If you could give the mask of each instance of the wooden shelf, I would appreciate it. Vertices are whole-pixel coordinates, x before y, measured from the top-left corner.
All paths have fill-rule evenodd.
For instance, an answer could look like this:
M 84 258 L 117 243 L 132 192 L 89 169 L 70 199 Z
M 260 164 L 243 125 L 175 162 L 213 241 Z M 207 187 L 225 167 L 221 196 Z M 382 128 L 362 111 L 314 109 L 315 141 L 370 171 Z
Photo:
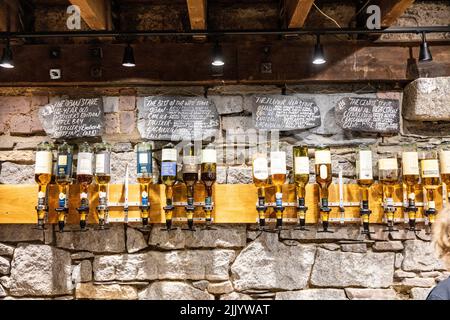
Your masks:
M 256 223 L 258 215 L 256 211 L 257 191 L 254 185 L 250 184 L 231 185 L 217 184 L 214 187 L 214 207 L 213 218 L 215 223 Z M 35 208 L 37 200 L 37 185 L 0 185 L 0 224 L 21 224 L 36 223 L 37 218 Z M 165 186 L 161 185 L 152 185 L 150 192 L 151 209 L 150 213 L 151 223 L 164 223 Z M 319 217 L 318 202 L 318 186 L 314 184 L 309 184 L 306 189 L 307 223 L 316 223 Z M 383 211 L 381 205 L 381 185 L 375 183 L 370 190 L 369 199 L 371 212 L 370 223 L 382 223 Z M 68 224 L 78 224 L 80 218 L 76 209 L 79 204 L 79 185 L 71 185 L 70 190 Z M 49 189 L 49 223 L 57 223 L 56 209 L 58 198 L 57 186 L 51 185 Z M 355 184 L 344 185 L 344 202 L 359 202 L 359 187 Z M 91 207 L 89 215 L 89 223 L 96 223 L 97 185 L 91 185 L 89 194 Z M 109 202 L 124 202 L 123 193 L 123 185 L 118 184 L 109 186 Z M 185 202 L 186 187 L 182 184 L 177 184 L 174 188 L 174 202 Z M 294 185 L 283 185 L 283 202 L 295 202 Z M 359 206 L 346 207 L 345 214 L 345 219 L 356 220 L 352 223 L 359 223 Z M 129 185 L 129 202 L 139 202 L 139 185 Z M 119 220 L 124 218 L 123 207 L 110 207 L 110 219 Z M 198 184 L 195 189 L 195 202 L 204 202 L 204 185 Z M 332 184 L 330 188 L 330 202 L 339 202 L 338 185 Z M 129 219 L 140 219 L 140 214 L 138 206 L 130 206 L 128 215 Z M 402 185 L 395 185 L 394 202 L 402 202 L 403 196 Z M 284 212 L 284 218 L 296 218 L 296 207 L 287 207 Z M 268 187 L 266 194 L 266 202 L 274 202 L 274 187 Z M 436 205 L 438 210 L 442 208 L 442 188 L 439 188 L 436 197 Z M 185 217 L 184 207 L 175 207 L 174 218 Z M 337 207 L 333 207 L 330 215 L 331 219 L 341 217 Z M 416 201 L 419 203 L 423 201 L 422 190 L 418 188 L 416 192 Z M 402 208 L 398 207 L 394 217 L 399 218 L 405 217 Z M 198 207 L 195 211 L 194 218 L 203 216 L 202 208 Z M 266 213 L 266 217 L 274 217 L 273 209 L 269 208 Z M 423 218 L 423 209 L 419 206 L 418 218 Z

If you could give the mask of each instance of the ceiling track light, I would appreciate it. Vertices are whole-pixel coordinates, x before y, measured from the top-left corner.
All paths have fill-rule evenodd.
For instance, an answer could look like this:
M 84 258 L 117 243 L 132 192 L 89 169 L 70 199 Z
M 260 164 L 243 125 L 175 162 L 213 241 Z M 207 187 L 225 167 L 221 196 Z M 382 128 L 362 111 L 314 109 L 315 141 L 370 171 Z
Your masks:
M 129 43 L 128 43 L 124 50 L 124 53 L 122 62 L 122 66 L 127 67 L 134 67 L 136 66 L 133 49 Z
M 433 60 L 432 55 L 430 49 L 426 40 L 426 33 L 424 32 L 422 32 L 422 41 L 420 45 L 419 58 L 419 62 L 428 62 Z
M 0 62 L 0 67 L 7 69 L 11 69 L 15 67 L 13 61 L 13 56 L 12 51 L 10 47 L 10 41 L 8 38 L 6 46 L 3 50 L 2 58 Z
M 213 53 L 211 65 L 217 67 L 224 66 L 225 62 L 224 61 L 222 47 L 218 42 L 216 42 L 213 49 Z
M 316 37 L 316 42 L 314 50 L 314 54 L 312 63 L 316 65 L 320 65 L 326 63 L 326 60 L 324 54 L 323 48 L 320 42 L 320 34 L 317 34 Z

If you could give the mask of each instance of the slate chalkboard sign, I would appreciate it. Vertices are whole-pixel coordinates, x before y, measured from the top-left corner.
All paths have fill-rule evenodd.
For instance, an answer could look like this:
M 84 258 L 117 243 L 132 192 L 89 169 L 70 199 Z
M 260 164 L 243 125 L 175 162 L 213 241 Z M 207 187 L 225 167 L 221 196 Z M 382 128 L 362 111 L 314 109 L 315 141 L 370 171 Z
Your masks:
M 39 111 L 39 118 L 46 133 L 55 139 L 62 138 L 66 139 L 84 137 L 94 137 L 102 135 L 104 130 L 104 123 L 103 102 L 102 98 L 81 98 L 79 99 L 67 99 L 61 100 L 43 107 Z
M 205 98 L 201 97 L 163 96 L 151 96 L 143 98 L 143 103 L 138 104 L 138 130 L 143 138 L 155 140 L 168 140 L 175 141 L 195 139 L 195 140 L 206 139 L 216 134 L 220 124 L 217 109 L 213 102 Z
M 335 109 L 336 118 L 338 125 L 344 129 L 354 131 L 388 133 L 397 133 L 399 130 L 399 120 L 400 114 L 399 101 L 391 99 L 366 98 L 354 97 L 347 97 L 339 100 Z
M 321 125 L 321 117 L 319 108 L 313 99 L 300 98 L 295 96 L 275 95 L 258 96 L 253 96 L 254 109 L 255 111 L 253 115 L 256 129 L 271 130 L 293 130 L 313 128 Z

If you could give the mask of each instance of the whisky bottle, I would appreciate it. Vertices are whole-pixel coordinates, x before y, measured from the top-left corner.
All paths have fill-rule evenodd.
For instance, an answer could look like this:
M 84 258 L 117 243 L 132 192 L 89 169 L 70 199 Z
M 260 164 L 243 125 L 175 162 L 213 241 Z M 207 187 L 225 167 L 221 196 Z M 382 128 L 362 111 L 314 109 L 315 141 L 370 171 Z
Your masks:
M 425 213 L 428 219 L 428 223 L 430 227 L 434 222 L 437 212 L 435 204 L 435 191 L 439 188 L 440 184 L 439 162 L 436 151 L 433 146 L 427 146 L 420 148 L 419 152 L 420 166 L 420 174 L 423 186 L 426 192 L 426 196 L 427 204 L 426 208 Z
M 440 170 L 442 182 L 445 184 L 447 193 L 447 205 L 450 205 L 450 142 L 447 142 L 442 145 L 439 149 Z
M 371 211 L 369 208 L 369 189 L 374 181 L 373 176 L 373 172 L 372 151 L 370 147 L 366 145 L 360 145 L 359 148 L 356 159 L 356 176 L 357 182 L 360 188 L 361 199 L 360 210 L 360 214 L 362 218 L 363 226 L 363 234 L 369 234 L 369 218 Z
M 175 184 L 177 176 L 177 158 L 178 154 L 177 150 L 173 144 L 169 143 L 163 147 L 162 151 L 161 166 L 161 179 L 166 187 L 165 191 L 166 197 L 166 205 L 164 208 L 166 216 L 166 226 L 167 230 L 171 230 L 172 223 L 173 205 L 173 185 Z
M 416 213 L 418 209 L 415 204 L 415 187 L 419 182 L 419 165 L 418 154 L 416 144 L 412 143 L 410 144 L 404 144 L 402 147 L 402 172 L 403 182 L 406 186 L 407 198 L 407 205 L 404 211 L 408 212 L 408 217 L 410 230 L 415 231 Z
M 270 154 L 270 159 L 271 177 L 272 183 L 275 187 L 276 192 L 275 197 L 276 202 L 275 206 L 276 218 L 276 227 L 281 229 L 284 208 L 282 202 L 282 187 L 286 180 L 286 153 L 282 151 L 272 151 Z
M 86 230 L 87 224 L 87 216 L 89 212 L 89 201 L 88 196 L 89 186 L 93 180 L 93 151 L 91 146 L 87 142 L 83 142 L 79 147 L 78 157 L 77 164 L 77 181 L 80 186 L 80 206 L 77 210 L 79 211 L 80 215 L 80 226 L 82 230 Z
M 56 182 L 58 189 L 59 194 L 58 197 L 58 208 L 55 209 L 58 213 L 58 221 L 59 231 L 62 232 L 65 226 L 66 216 L 68 212 L 69 185 L 72 183 L 73 148 L 64 141 L 58 148 L 57 155 Z
M 100 229 L 104 229 L 104 227 L 108 212 L 108 201 L 107 199 L 108 185 L 111 179 L 111 167 L 110 163 L 111 153 L 111 146 L 107 143 L 100 143 L 95 145 L 95 180 L 99 187 L 99 202 L 97 208 L 98 217 L 99 221 Z
M 258 191 L 258 200 L 256 208 L 258 212 L 259 225 L 261 227 L 265 226 L 265 214 L 267 207 L 265 204 L 265 188 L 268 186 L 269 178 L 268 161 L 266 156 L 261 153 L 257 153 L 253 156 L 252 167 L 252 173 L 253 181 Z
M 206 193 L 205 204 L 204 208 L 206 216 L 206 220 L 207 226 L 212 222 L 211 214 L 212 210 L 212 187 L 216 180 L 216 175 L 217 155 L 216 150 L 211 145 L 202 150 L 201 161 L 201 182 L 205 185 Z
M 149 193 L 149 186 L 153 180 L 152 152 L 152 146 L 150 142 L 141 142 L 136 145 L 137 169 L 137 180 L 140 185 L 140 205 L 141 217 L 144 228 L 147 228 L 149 221 L 149 212 L 150 208 Z
M 52 144 L 48 142 L 41 142 L 37 147 L 35 162 L 35 180 L 38 184 L 38 202 L 36 208 L 37 213 L 38 217 L 38 228 L 43 230 L 44 226 L 45 216 L 48 211 L 47 194 L 47 187 L 50 182 L 52 178 L 53 160 L 52 148 L 53 148 Z
M 182 168 L 183 180 L 186 186 L 187 192 L 187 204 L 186 208 L 188 224 L 189 229 L 192 230 L 193 228 L 193 215 L 195 207 L 194 206 L 194 187 L 198 180 L 198 176 L 199 168 L 197 157 L 195 154 L 195 149 L 193 144 L 189 143 L 184 149 L 183 156 L 183 164 Z
M 316 181 L 319 186 L 320 192 L 320 209 L 322 216 L 322 224 L 324 232 L 328 232 L 329 220 L 329 213 L 331 210 L 328 204 L 328 189 L 332 181 L 331 153 L 329 147 L 322 145 L 315 148 L 315 169 Z
M 393 229 L 394 225 L 394 214 L 396 210 L 394 206 L 393 198 L 394 186 L 398 182 L 399 178 L 399 173 L 397 155 L 394 153 L 387 152 L 382 154 L 381 153 L 378 163 L 379 178 L 383 188 L 384 211 L 387 217 L 388 231 L 396 231 Z
M 305 188 L 309 181 L 309 166 L 308 147 L 305 145 L 298 146 L 293 146 L 294 170 L 294 182 L 296 186 L 296 191 L 298 202 L 297 210 L 300 227 L 300 229 L 304 229 L 305 224 L 306 220 L 306 214 L 307 208 L 305 205 Z

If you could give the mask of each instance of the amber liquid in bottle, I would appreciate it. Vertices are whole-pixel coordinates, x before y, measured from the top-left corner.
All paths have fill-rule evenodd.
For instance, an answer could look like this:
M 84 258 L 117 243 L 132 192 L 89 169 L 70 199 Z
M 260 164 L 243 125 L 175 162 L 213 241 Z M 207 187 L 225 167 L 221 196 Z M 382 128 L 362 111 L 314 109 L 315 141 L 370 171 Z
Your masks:
M 212 199 L 212 188 L 216 180 L 216 169 L 217 157 L 215 149 L 211 149 L 207 148 L 202 151 L 201 176 L 201 180 L 204 185 L 206 190 L 205 207 L 205 214 L 206 222 L 209 223 L 212 221 L 211 215 Z

